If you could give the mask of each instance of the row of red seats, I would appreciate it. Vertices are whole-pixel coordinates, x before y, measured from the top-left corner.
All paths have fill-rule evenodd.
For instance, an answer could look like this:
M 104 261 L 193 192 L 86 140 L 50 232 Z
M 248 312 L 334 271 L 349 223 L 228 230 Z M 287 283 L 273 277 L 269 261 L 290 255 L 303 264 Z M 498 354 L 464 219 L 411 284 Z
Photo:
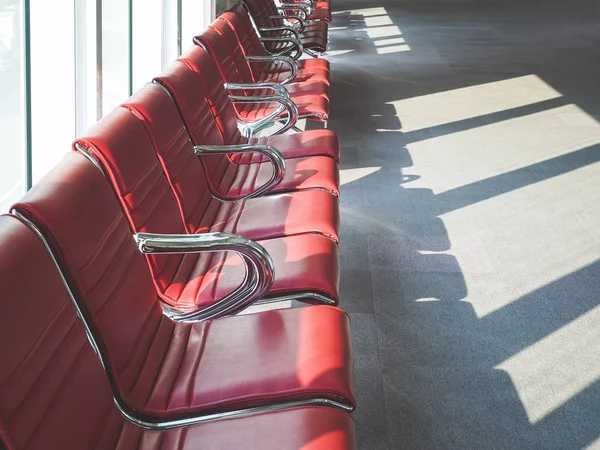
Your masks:
M 260 40 L 245 9 L 235 6 L 195 39 L 196 44 L 162 73 L 74 142 L 73 151 L 12 207 L 12 215 L 0 216 L 0 283 L 3 287 L 1 328 L 10 339 L 0 340 L 0 446 L 9 449 L 160 448 L 355 449 L 354 424 L 349 414 L 355 407 L 352 354 L 348 316 L 335 306 L 339 302 L 338 229 L 339 225 L 338 140 L 328 129 L 286 134 L 298 119 L 302 97 L 308 103 L 321 94 L 292 95 L 305 89 L 328 94 L 328 63 L 321 59 L 295 60 L 287 56 L 252 53 Z M 250 304 L 291 299 L 308 305 L 238 315 Z M 248 73 L 249 79 L 228 80 L 230 74 Z M 269 126 L 277 131 L 272 136 L 256 135 Z M 320 115 L 307 115 L 311 120 L 324 120 Z M 229 49 L 225 60 L 219 49 Z
M 308 55 L 315 56 L 326 51 L 328 39 L 328 23 L 332 18 L 329 0 L 292 0 L 288 3 L 282 2 L 279 6 L 275 6 L 273 0 L 244 0 L 244 6 L 252 16 L 258 32 L 264 39 L 265 48 L 269 51 L 274 53 L 288 51 L 287 47 L 290 43 L 301 46 Z

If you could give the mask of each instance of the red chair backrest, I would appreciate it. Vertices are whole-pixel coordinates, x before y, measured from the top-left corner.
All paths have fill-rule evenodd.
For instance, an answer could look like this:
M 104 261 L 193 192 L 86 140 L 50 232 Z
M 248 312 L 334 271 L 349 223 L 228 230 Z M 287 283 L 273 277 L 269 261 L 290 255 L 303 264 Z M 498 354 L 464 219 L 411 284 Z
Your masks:
M 194 153 L 194 148 L 176 105 L 166 89 L 158 84 L 148 84 L 124 103 L 123 107 L 131 111 L 143 124 L 147 131 L 170 186 L 176 197 L 180 212 L 189 233 L 206 232 L 215 219 L 220 203 L 214 200 L 208 185 L 207 175 L 201 161 Z M 222 145 L 222 138 L 206 102 L 202 97 L 202 104 L 195 104 L 193 129 L 194 133 L 203 144 Z M 230 164 L 225 156 L 202 156 L 213 182 L 213 189 L 218 189 Z M 179 78 L 176 70 L 170 70 L 169 75 Z M 171 65 L 180 68 L 182 63 Z
M 280 19 L 274 19 L 270 17 L 275 16 L 280 14 L 273 0 L 244 0 L 245 5 L 251 14 L 254 21 L 258 28 L 268 28 L 277 27 L 283 25 L 283 21 Z M 276 37 L 280 34 L 277 32 L 262 32 L 261 34 L 266 37 Z
M 225 21 L 217 19 L 202 33 L 193 39 L 201 42 L 206 48 L 216 63 L 220 71 L 222 77 L 226 82 L 237 83 L 254 83 L 255 79 L 241 47 L 235 34 Z
M 84 331 L 54 263 L 39 237 L 17 218 L 0 215 L 0 285 L 2 286 L 0 328 L 6 338 L 0 341 L 0 448 L 3 442 L 8 449 L 42 449 L 93 448 L 101 441 L 107 444 L 95 448 L 114 448 L 119 436 L 117 427 L 124 422 L 113 403 L 111 390 L 100 362 L 88 342 Z
M 243 51 L 246 56 L 266 56 L 266 53 L 260 42 L 259 37 L 256 32 L 246 9 L 240 3 L 231 7 L 216 20 L 226 22 L 235 34 Z M 251 64 L 250 66 L 256 74 L 254 67 L 259 64 Z
M 97 123 L 82 137 L 75 142 L 74 149 L 81 146 L 99 162 L 106 173 L 119 200 L 133 232 L 144 232 L 174 234 L 184 234 L 188 232 L 180 215 L 180 207 L 165 175 L 144 122 L 128 109 L 120 107 L 113 110 Z M 168 304 L 177 304 L 177 294 L 167 293 L 167 288 L 171 287 L 184 258 L 180 255 L 146 255 L 157 290 Z
M 202 99 L 207 103 L 210 111 L 214 117 L 222 138 L 222 142 L 226 145 L 238 144 L 243 140 L 238 127 L 236 114 L 233 106 L 223 85 L 223 79 L 216 64 L 206 50 L 199 46 L 193 46 L 186 52 L 160 76 L 156 79 L 167 87 L 175 99 L 194 144 L 199 145 L 204 141 L 197 117 L 203 117 L 203 110 L 204 106 Z
M 81 154 L 71 152 L 13 207 L 38 226 L 46 237 L 73 290 L 75 298 L 96 342 L 118 396 L 127 404 L 144 404 L 153 388 L 147 382 L 149 377 L 139 376 L 144 371 L 158 371 L 167 352 L 169 338 L 174 331 L 175 324 L 163 315 L 147 264 L 134 243 L 127 221 L 109 184 L 101 172 Z M 46 300 L 48 296 L 45 292 L 39 297 Z M 37 276 L 44 271 L 35 271 Z

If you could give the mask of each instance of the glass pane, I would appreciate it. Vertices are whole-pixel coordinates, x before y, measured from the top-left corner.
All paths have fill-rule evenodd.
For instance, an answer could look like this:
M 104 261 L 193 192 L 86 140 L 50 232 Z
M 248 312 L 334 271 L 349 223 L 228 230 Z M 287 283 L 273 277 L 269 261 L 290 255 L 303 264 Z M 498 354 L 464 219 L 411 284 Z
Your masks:
M 103 0 L 102 5 L 102 81 L 103 87 L 102 91 L 103 97 L 102 102 L 103 116 L 127 99 L 129 90 L 129 9 L 128 1 L 118 0 Z
M 31 118 L 33 179 L 34 183 L 41 178 L 62 159 L 63 155 L 70 151 L 72 142 L 75 137 L 75 18 L 74 2 L 57 2 L 37 0 L 31 2 Z
M 134 92 L 139 89 L 145 84 L 152 81 L 152 79 L 160 73 L 162 69 L 162 50 L 163 46 L 162 39 L 163 26 L 162 21 L 163 7 L 162 0 L 133 0 L 133 53 L 132 57 L 133 63 L 133 88 Z
M 211 1 L 207 0 L 202 1 L 192 0 L 182 0 L 182 51 L 184 52 L 193 45 L 193 37 L 201 33 L 212 20 L 210 16 L 211 5 Z
M 0 134 L 2 141 L 0 148 L 0 212 L 4 212 L 26 191 L 26 151 L 24 125 L 25 114 L 24 105 L 24 72 L 23 67 L 24 57 L 22 34 L 23 29 L 22 18 L 22 12 L 23 2 L 18 0 L 5 0 L 0 2 Z

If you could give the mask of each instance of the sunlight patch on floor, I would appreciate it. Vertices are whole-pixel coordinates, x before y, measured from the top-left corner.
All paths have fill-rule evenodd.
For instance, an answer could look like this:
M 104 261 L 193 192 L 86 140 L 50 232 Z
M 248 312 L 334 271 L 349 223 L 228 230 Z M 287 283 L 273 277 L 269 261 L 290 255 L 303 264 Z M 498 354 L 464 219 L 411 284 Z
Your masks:
M 380 167 L 361 167 L 363 168 L 346 169 L 340 170 L 340 185 L 344 185 L 353 182 L 377 172 L 382 168 Z
M 426 187 L 431 189 L 437 194 L 514 171 L 596 145 L 600 144 L 600 124 L 576 105 L 570 104 L 515 118 L 474 127 L 429 138 L 425 137 L 406 145 L 413 159 L 413 165 L 408 173 L 420 174 L 421 178 L 414 183 L 414 187 Z M 404 126 L 405 116 L 398 111 L 398 115 Z
M 489 114 L 503 111 L 561 97 L 561 94 L 534 74 L 519 77 L 446 91 L 392 102 L 403 124 L 403 131 L 415 131 Z
M 412 47 L 401 37 L 402 33 L 398 26 L 394 25 L 385 8 L 380 7 L 378 8 L 371 8 L 351 11 L 353 15 L 364 17 L 364 27 L 357 27 L 356 31 L 365 33 L 373 41 L 377 54 L 381 55 L 402 52 L 410 51 Z M 383 40 L 379 38 L 388 38 Z
M 451 245 L 450 253 L 454 255 L 462 270 L 468 293 L 464 300 L 471 303 L 478 318 L 482 318 L 506 307 L 539 317 L 553 317 L 561 302 L 569 297 L 568 288 L 573 284 L 560 284 L 563 278 L 594 263 L 600 254 L 600 238 L 586 230 L 594 218 L 580 217 L 579 212 L 588 208 L 588 194 L 600 178 L 600 162 L 497 195 L 496 188 L 502 189 L 514 182 L 509 179 L 490 186 L 478 185 L 458 198 L 440 199 L 439 210 L 453 209 L 438 216 L 443 220 Z M 479 199 L 482 192 L 485 199 L 462 207 L 474 195 Z M 452 209 L 454 200 L 462 203 L 460 208 Z
M 504 370 L 510 375 L 531 423 L 535 424 L 581 393 L 600 379 L 600 353 L 597 346 L 600 341 L 600 305 L 594 308 L 556 331 L 501 363 L 497 368 Z

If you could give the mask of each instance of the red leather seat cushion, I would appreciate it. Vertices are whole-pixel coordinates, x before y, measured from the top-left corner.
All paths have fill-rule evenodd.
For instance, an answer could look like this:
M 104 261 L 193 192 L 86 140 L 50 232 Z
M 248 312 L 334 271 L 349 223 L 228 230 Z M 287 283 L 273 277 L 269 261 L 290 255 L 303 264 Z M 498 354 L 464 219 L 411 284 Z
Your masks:
M 258 143 L 271 145 L 278 149 L 285 158 L 295 158 L 305 156 L 328 156 L 339 162 L 340 152 L 339 139 L 335 134 L 329 130 L 309 130 L 304 132 L 282 135 L 276 135 L 268 137 L 251 138 L 249 141 Z
M 286 172 L 282 181 L 270 192 L 274 193 L 285 192 L 307 189 L 324 189 L 339 197 L 339 172 L 337 163 L 334 159 L 322 156 L 313 156 L 315 157 L 293 158 L 286 161 Z M 272 166 L 269 162 L 249 164 L 239 164 L 231 168 L 235 171 L 232 183 L 229 188 L 229 193 L 235 195 L 245 195 L 268 182 L 272 175 Z
M 299 81 L 303 82 L 310 81 L 315 81 L 331 86 L 329 72 L 328 70 L 305 69 L 299 68 L 294 78 L 294 81 Z M 288 76 L 290 71 L 281 66 L 275 66 L 275 68 L 261 74 L 259 81 L 273 82 L 282 83 Z M 314 59 L 318 61 L 318 58 Z
M 328 2 L 318 1 L 313 4 L 313 8 L 309 20 L 324 20 L 328 22 L 332 20 L 331 10 Z
M 291 95 L 290 96 L 296 105 L 299 113 L 301 117 L 308 117 L 312 120 L 320 121 L 324 121 L 328 120 L 329 108 L 329 102 L 326 98 L 319 95 Z M 238 113 L 241 119 L 248 122 L 256 121 L 270 114 L 278 108 L 280 104 L 272 103 L 262 103 L 257 106 L 254 104 L 247 104 L 238 109 Z M 285 118 L 288 114 L 285 112 L 280 115 Z
M 215 219 L 201 224 L 197 227 L 197 232 L 218 231 L 236 233 L 253 240 L 261 240 L 298 234 L 319 233 L 337 242 L 339 241 L 339 202 L 333 195 L 324 191 L 311 190 L 272 195 L 236 202 L 223 202 Z
M 206 322 L 176 323 L 174 328 L 158 338 L 169 342 L 169 347 L 153 348 L 148 355 L 138 382 L 131 393 L 131 401 L 146 413 L 158 417 L 176 414 L 185 414 L 236 409 L 264 404 L 266 400 L 277 403 L 304 399 L 308 397 L 326 398 L 354 404 L 353 358 L 349 335 L 349 320 L 347 315 L 338 308 L 325 306 L 272 310 L 254 314 L 233 316 Z
M 328 296 L 337 302 L 339 286 L 339 258 L 337 244 L 322 236 L 307 234 L 282 238 L 258 241 L 272 256 L 275 267 L 274 282 L 267 295 L 272 298 L 300 292 L 315 292 Z M 212 304 L 216 298 L 223 298 L 241 284 L 245 276 L 245 267 L 237 254 L 231 252 L 214 254 L 190 254 L 185 256 L 165 294 L 171 299 L 170 303 L 182 308 Z

